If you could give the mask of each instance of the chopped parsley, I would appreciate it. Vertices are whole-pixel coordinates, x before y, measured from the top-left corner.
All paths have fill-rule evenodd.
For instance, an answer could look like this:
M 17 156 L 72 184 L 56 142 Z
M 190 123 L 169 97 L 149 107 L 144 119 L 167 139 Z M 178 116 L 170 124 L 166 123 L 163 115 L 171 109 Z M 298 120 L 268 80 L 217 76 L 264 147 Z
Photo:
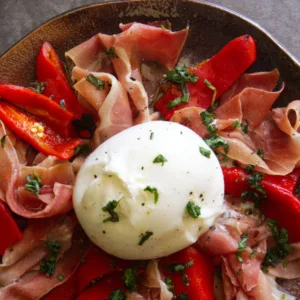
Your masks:
M 214 120 L 215 119 L 214 114 L 206 110 L 206 111 L 201 112 L 200 115 L 202 119 L 204 125 L 207 126 L 211 124 Z
M 33 176 L 32 178 L 31 175 L 26 176 L 26 179 L 28 183 L 24 185 L 24 188 L 29 191 L 33 193 L 36 197 L 39 194 L 41 189 L 43 185 L 42 185 L 40 176 L 36 173 L 34 171 Z
M 84 145 L 80 145 L 75 148 L 73 156 L 71 159 L 72 162 L 77 156 L 83 156 L 85 157 L 89 155 L 87 154 L 89 154 L 91 150 L 89 144 L 82 144 Z
M 59 274 L 57 277 L 59 281 L 63 281 L 65 277 L 63 276 L 65 275 Z
M 5 136 L 2 136 L 1 141 L 0 139 L 1 143 L 1 147 L 4 148 L 6 140 L 7 135 L 3 135 Z
M 111 201 L 109 201 L 106 206 L 105 205 L 102 209 L 103 212 L 108 212 L 110 215 L 110 217 L 106 218 L 103 222 L 103 223 L 112 222 L 117 222 L 119 221 L 119 217 L 117 213 L 113 210 L 117 207 L 120 200 L 119 201 L 113 200 Z
M 257 155 L 262 159 L 264 159 L 264 152 L 262 148 L 258 148 L 256 152 Z
M 161 163 L 162 167 L 164 164 L 164 163 L 168 161 L 162 154 L 160 154 L 154 158 L 153 163 Z
M 241 274 L 242 270 L 243 269 L 239 268 L 236 274 L 239 275 Z
M 189 201 L 186 206 L 186 210 L 191 217 L 195 219 L 197 219 L 201 214 L 201 208 L 193 202 L 191 201 Z
M 155 205 L 157 203 L 159 198 L 159 194 L 156 188 L 154 187 L 147 186 L 144 190 L 145 191 L 149 191 L 147 192 L 153 193 L 154 197 L 154 201 Z
M 270 248 L 268 249 L 263 262 L 262 265 L 266 267 L 268 266 L 272 266 L 274 267 L 278 264 L 285 258 L 289 255 L 291 251 L 291 247 L 288 240 L 288 231 L 282 227 L 279 231 L 278 229 L 276 220 L 270 220 L 270 219 L 266 221 L 268 225 L 271 230 L 274 237 L 276 241 L 276 247 Z
M 115 49 L 114 47 L 110 47 L 106 52 L 107 56 L 112 59 L 115 58 L 119 58 L 117 54 L 115 53 Z
M 232 128 L 235 129 L 236 129 L 236 128 L 241 126 L 241 123 L 237 120 L 233 122 L 235 123 L 232 124 Z
M 128 290 L 128 291 L 133 292 L 137 291 L 137 275 L 138 277 L 137 268 L 135 267 L 131 268 L 129 268 L 125 270 L 124 275 L 124 279 L 125 285 Z
M 252 174 L 254 171 L 255 166 L 250 164 L 245 167 L 245 171 L 249 174 Z
M 154 132 L 151 132 L 150 135 L 150 140 L 152 140 L 154 135 Z
M 256 172 L 258 173 L 253 173 L 249 176 L 248 181 L 248 183 L 250 187 L 264 195 L 266 193 L 264 189 L 261 184 L 261 180 L 264 178 L 265 174 L 264 173 L 260 173 Z
M 244 234 L 241 236 L 241 240 L 238 243 L 238 250 L 236 254 L 238 260 L 242 263 L 243 263 L 242 253 L 247 246 L 248 234 Z
M 165 267 L 172 272 L 179 272 L 185 285 L 189 285 L 189 279 L 185 273 L 185 269 L 193 265 L 194 261 L 192 260 L 190 260 L 190 261 L 184 264 L 172 264 Z
M 211 152 L 211 151 L 205 148 L 200 146 L 199 150 L 202 155 L 208 158 L 210 158 Z
M 72 121 L 72 123 L 78 136 L 84 138 L 88 138 L 88 139 L 92 138 L 93 135 L 96 128 L 93 118 L 91 114 L 82 114 L 81 119 L 77 119 Z M 86 130 L 89 134 L 89 136 L 83 135 L 82 136 L 82 132 L 86 132 Z
M 190 96 L 185 83 L 190 82 L 194 83 L 198 81 L 198 76 L 193 74 L 190 74 L 185 66 L 181 67 L 177 66 L 174 70 L 168 72 L 167 75 L 167 80 L 180 84 L 180 87 L 183 95 L 175 99 L 167 104 L 167 108 L 172 108 L 177 106 L 181 104 L 182 103 L 188 103 Z
M 44 247 L 48 249 L 50 253 L 49 254 L 47 258 L 43 258 L 40 264 L 40 273 L 44 273 L 45 274 L 49 277 L 51 276 L 55 273 L 56 267 L 55 263 L 61 250 L 61 246 L 59 242 L 56 240 L 54 241 L 49 241 L 45 242 Z
M 145 233 L 140 235 L 140 239 L 138 243 L 139 246 L 142 246 L 153 234 L 154 233 L 150 231 L 146 231 Z
M 121 289 L 117 289 L 110 293 L 109 298 L 109 300 L 126 300 L 127 298 L 127 297 Z
M 241 123 L 241 124 L 240 127 L 241 125 L 241 129 L 246 135 L 248 132 L 248 124 L 249 126 L 247 119 L 245 124 Z
M 102 80 L 96 77 L 92 74 L 89 74 L 86 78 L 87 81 L 99 90 L 104 90 L 105 86 L 105 82 Z
M 212 100 L 211 107 L 213 107 L 216 99 L 217 94 L 217 90 L 215 86 L 214 86 L 206 79 L 204 79 L 204 83 L 209 89 L 213 91 L 213 96 Z
M 62 99 L 59 101 L 59 105 L 64 109 L 66 109 L 65 105 L 65 101 L 66 100 Z
M 166 277 L 168 278 L 165 278 L 165 284 L 166 284 L 169 291 L 173 293 L 174 293 L 174 285 L 172 279 L 170 277 Z
M 180 84 L 190 82 L 194 83 L 198 81 L 198 76 L 193 74 L 190 74 L 185 66 L 179 67 L 181 66 L 177 66 L 174 70 L 168 72 L 167 75 L 167 80 Z
M 38 93 L 40 94 L 43 93 L 44 89 L 45 89 L 45 85 L 47 85 L 47 83 L 45 82 L 37 82 L 35 87 L 34 90 Z
M 215 149 L 221 147 L 223 148 L 225 153 L 228 153 L 228 143 L 219 136 L 215 135 L 216 136 L 211 136 L 204 139 L 204 140 L 209 147 L 213 149 Z

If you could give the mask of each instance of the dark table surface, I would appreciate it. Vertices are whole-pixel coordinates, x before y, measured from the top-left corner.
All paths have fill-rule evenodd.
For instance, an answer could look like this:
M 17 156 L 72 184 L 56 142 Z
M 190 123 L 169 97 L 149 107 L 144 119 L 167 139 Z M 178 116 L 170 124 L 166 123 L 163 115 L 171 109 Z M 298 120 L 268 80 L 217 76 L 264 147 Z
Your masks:
M 210 2 L 222 5 L 239 12 L 250 18 L 258 23 L 267 30 L 294 55 L 300 59 L 300 0 L 211 0 Z M 38 26 L 49 19 L 68 10 L 92 3 L 103 2 L 108 0 L 29 0 L 0 0 L 0 35 L 1 39 L 0 48 L 0 53 L 2 54 L 25 35 Z

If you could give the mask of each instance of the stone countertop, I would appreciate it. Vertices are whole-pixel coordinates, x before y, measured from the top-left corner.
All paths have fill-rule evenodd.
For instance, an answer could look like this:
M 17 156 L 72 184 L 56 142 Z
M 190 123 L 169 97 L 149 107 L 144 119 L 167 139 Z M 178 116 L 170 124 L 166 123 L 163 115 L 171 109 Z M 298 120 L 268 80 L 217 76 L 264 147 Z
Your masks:
M 267 30 L 284 46 L 299 59 L 300 57 L 300 36 L 299 31 L 300 27 L 300 0 L 211 0 L 210 2 L 224 6 L 243 14 L 244 15 L 255 21 Z M 1 39 L 0 48 L 0 54 L 4 53 L 11 46 L 32 30 L 49 19 L 55 16 L 71 9 L 92 3 L 107 1 L 109 0 L 74 0 L 70 1 L 64 0 L 1 0 L 0 19 L 0 35 Z

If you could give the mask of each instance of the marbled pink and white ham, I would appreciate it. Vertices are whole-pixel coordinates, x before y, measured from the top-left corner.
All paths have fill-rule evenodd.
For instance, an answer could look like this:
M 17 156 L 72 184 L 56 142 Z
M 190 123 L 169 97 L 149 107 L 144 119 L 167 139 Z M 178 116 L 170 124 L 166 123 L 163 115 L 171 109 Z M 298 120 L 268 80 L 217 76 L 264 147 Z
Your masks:
M 113 47 L 118 57 L 111 60 L 119 80 L 129 94 L 139 114 L 134 123 L 136 124 L 149 121 L 148 96 L 142 83 L 141 68 L 142 61 L 155 61 L 169 69 L 173 68 L 178 59 L 187 37 L 188 29 L 185 29 L 178 32 L 174 32 L 160 28 L 155 26 L 138 23 L 132 23 L 120 26 L 123 32 L 112 36 L 99 33 L 99 37 L 107 49 Z
M 297 166 L 300 159 L 300 135 L 298 132 L 300 122 L 299 117 L 300 101 L 293 101 L 285 108 L 275 108 L 270 112 L 271 107 L 280 94 L 284 85 L 283 85 L 280 91 L 272 92 L 278 80 L 279 76 L 278 70 L 262 73 L 245 74 L 237 81 L 235 85 L 222 96 L 220 100 L 220 105 L 215 111 L 215 123 L 219 128 L 217 133 L 229 144 L 227 156 L 243 165 L 251 164 L 256 166 L 256 169 L 264 173 L 276 175 L 285 175 L 289 173 Z M 204 138 L 208 135 L 207 129 L 202 123 L 202 119 L 199 115 L 203 110 L 199 108 L 189 107 L 175 112 L 172 121 L 181 123 L 187 126 Z M 248 133 L 244 133 L 239 126 L 234 129 L 232 125 L 236 121 L 242 122 L 248 125 Z M 256 153 L 258 149 L 262 149 L 264 154 L 263 158 Z M 219 149 L 222 153 L 224 149 Z
M 78 92 L 97 112 L 99 116 L 100 122 L 94 134 L 93 141 L 94 148 L 102 142 L 119 132 L 132 126 L 133 124 L 132 113 L 126 91 L 117 79 L 113 75 L 106 73 L 92 73 L 95 77 L 100 79 L 110 85 L 103 90 L 99 90 L 87 81 L 85 77 L 91 73 L 87 71 L 76 67 L 73 70 L 73 76 L 79 81 L 73 86 Z

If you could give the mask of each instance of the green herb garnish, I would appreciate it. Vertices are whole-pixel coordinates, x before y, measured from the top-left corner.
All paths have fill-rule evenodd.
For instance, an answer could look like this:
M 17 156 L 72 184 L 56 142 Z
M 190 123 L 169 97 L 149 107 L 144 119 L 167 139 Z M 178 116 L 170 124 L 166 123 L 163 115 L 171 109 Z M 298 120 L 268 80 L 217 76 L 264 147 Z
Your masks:
M 4 137 L 3 135 L 0 141 L 1 141 L 1 147 L 4 148 L 7 136 L 8 135 L 4 135 Z
M 56 267 L 56 261 L 61 250 L 61 246 L 59 242 L 56 240 L 54 241 L 49 241 L 45 242 L 44 247 L 47 248 L 48 248 L 49 252 L 50 252 L 47 258 L 43 258 L 40 264 L 40 273 L 44 273 L 45 274 L 49 277 L 53 275 L 55 273 Z
M 89 74 L 86 78 L 86 80 L 99 90 L 104 90 L 105 86 L 105 82 L 102 80 L 96 77 L 92 74 Z
M 172 272 L 179 272 L 183 271 L 187 268 L 193 265 L 194 261 L 192 260 L 188 261 L 187 263 L 183 264 L 173 264 L 166 266 L 166 269 L 170 270 Z
M 248 133 L 248 122 L 246 119 L 246 124 L 241 123 L 241 127 L 242 131 L 246 134 Z
M 59 281 L 63 281 L 65 277 L 63 276 L 65 275 L 59 274 L 57 277 Z
M 264 173 L 260 173 L 256 172 L 258 173 L 253 173 L 249 176 L 248 180 L 249 186 L 264 195 L 265 195 L 266 192 L 265 191 L 261 184 L 261 180 L 264 178 L 265 174 Z
M 165 282 L 169 291 L 173 293 L 174 293 L 174 285 L 172 279 L 170 277 L 166 277 L 168 278 L 165 278 Z
M 264 152 L 262 148 L 258 148 L 256 152 L 257 155 L 262 159 L 264 159 Z
M 87 157 L 91 150 L 89 145 L 87 144 L 82 144 L 84 145 L 80 145 L 75 148 L 73 157 L 82 156 L 84 156 Z
M 31 175 L 26 176 L 26 179 L 28 183 L 24 185 L 24 188 L 29 191 L 31 191 L 36 197 L 39 194 L 41 189 L 43 185 L 42 185 L 40 176 L 36 173 L 33 173 L 33 177 L 31 179 Z
M 154 135 L 154 132 L 151 132 L 150 136 L 150 140 L 152 140 Z
M 245 234 L 241 236 L 241 240 L 238 243 L 238 250 L 236 254 L 238 260 L 242 263 L 243 263 L 242 253 L 247 246 L 248 234 Z
M 162 154 L 159 154 L 158 156 L 154 158 L 153 163 L 161 163 L 161 164 L 163 167 L 164 163 L 168 161 Z
M 241 126 L 241 123 L 237 120 L 233 122 L 235 123 L 232 124 L 232 128 L 235 129 L 236 129 L 236 128 Z
M 213 91 L 213 95 L 212 100 L 211 107 L 213 107 L 216 99 L 217 94 L 217 90 L 215 86 L 214 86 L 206 79 L 204 79 L 204 83 L 209 89 Z
M 282 227 L 279 231 L 278 229 L 276 220 L 270 220 L 270 219 L 266 221 L 268 225 L 271 230 L 274 237 L 276 241 L 276 247 L 270 248 L 268 249 L 263 262 L 262 265 L 266 267 L 268 266 L 272 266 L 274 267 L 278 264 L 285 258 L 289 255 L 291 251 L 291 247 L 289 243 L 288 236 L 288 231 Z
M 193 202 L 191 201 L 189 201 L 186 206 L 186 210 L 191 217 L 195 219 L 197 219 L 201 214 L 201 208 Z
M 127 297 L 121 289 L 117 289 L 110 293 L 109 298 L 109 300 L 126 300 L 127 298 Z
M 159 198 L 159 194 L 156 188 L 154 187 L 147 186 L 144 190 L 145 191 L 147 191 L 154 194 L 154 201 L 155 205 L 157 203 Z
M 126 288 L 131 292 L 133 292 L 137 291 L 137 277 L 138 275 L 137 270 L 134 266 L 133 268 L 129 268 L 125 270 L 124 275 L 124 280 Z
M 201 111 L 200 115 L 202 119 L 203 124 L 207 127 L 209 125 L 213 122 L 215 118 L 214 114 L 206 110 L 202 112 Z
M 46 84 L 47 86 L 47 83 L 45 82 L 37 82 L 35 88 L 34 88 L 36 92 L 40 94 L 44 91 L 45 87 Z
M 205 148 L 200 146 L 199 150 L 202 155 L 208 158 L 210 158 L 211 152 L 211 151 Z
M 140 239 L 138 243 L 139 246 L 142 246 L 153 234 L 154 233 L 150 231 L 146 231 L 145 233 L 140 235 Z
M 245 167 L 245 171 L 249 174 L 252 174 L 254 171 L 255 166 L 250 164 Z
M 112 222 L 117 222 L 119 221 L 119 217 L 117 213 L 113 210 L 117 207 L 120 200 L 119 201 L 113 200 L 111 201 L 109 201 L 106 206 L 102 208 L 103 213 L 104 212 L 108 212 L 110 215 L 110 217 L 105 219 L 103 222 L 103 223 Z
M 228 143 L 225 141 L 219 136 L 215 135 L 216 136 L 211 136 L 204 139 L 204 140 L 209 147 L 213 149 L 215 149 L 221 147 L 223 148 L 225 153 L 228 153 Z
M 115 58 L 119 58 L 117 54 L 115 53 L 115 49 L 114 47 L 110 47 L 106 52 L 107 56 L 112 59 Z
M 59 101 L 59 105 L 64 109 L 66 109 L 65 105 L 65 101 L 66 100 L 62 99 Z
M 181 67 L 177 66 L 174 70 L 168 72 L 167 75 L 167 80 L 180 84 L 180 88 L 182 92 L 182 96 L 175 99 L 167 104 L 167 108 L 173 108 L 183 103 L 188 103 L 190 96 L 189 92 L 186 87 L 186 82 L 190 82 L 194 83 L 198 81 L 198 76 L 193 74 L 190 74 L 185 66 Z

